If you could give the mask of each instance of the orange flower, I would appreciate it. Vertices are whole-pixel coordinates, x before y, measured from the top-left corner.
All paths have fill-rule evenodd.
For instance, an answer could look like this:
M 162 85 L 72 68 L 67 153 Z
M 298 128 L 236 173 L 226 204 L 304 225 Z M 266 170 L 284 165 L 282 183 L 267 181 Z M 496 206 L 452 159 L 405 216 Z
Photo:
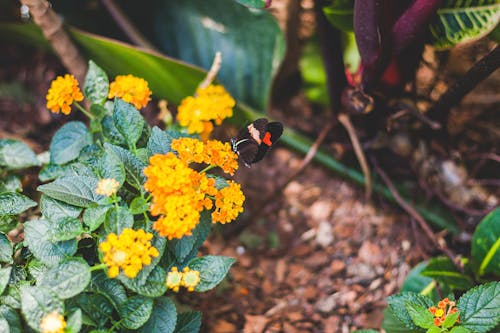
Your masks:
M 46 105 L 53 113 L 57 113 L 61 112 L 66 115 L 69 115 L 71 111 L 71 104 L 75 101 L 82 101 L 84 97 L 78 86 L 78 83 L 74 76 L 67 73 L 64 77 L 60 76 L 57 77 L 56 80 L 52 81 L 51 86 L 46 96 L 47 103 Z
M 152 93 L 148 86 L 148 83 L 144 79 L 140 78 L 134 76 L 129 74 L 130 75 L 120 75 L 116 77 L 114 81 L 110 85 L 110 90 L 107 98 L 119 97 L 128 103 L 132 104 L 138 109 L 145 107 L 151 98 L 150 97 Z

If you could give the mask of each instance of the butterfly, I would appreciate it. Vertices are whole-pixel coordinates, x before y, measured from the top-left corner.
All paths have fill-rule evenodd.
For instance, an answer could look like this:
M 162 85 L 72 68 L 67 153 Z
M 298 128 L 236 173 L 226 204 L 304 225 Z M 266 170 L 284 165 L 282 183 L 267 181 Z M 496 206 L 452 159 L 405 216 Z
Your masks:
M 233 151 L 238 154 L 239 157 L 248 168 L 252 164 L 262 160 L 269 148 L 274 145 L 281 136 L 283 131 L 283 125 L 279 122 L 270 122 L 265 118 L 261 118 L 254 121 L 240 131 L 236 138 L 231 138 L 231 143 Z

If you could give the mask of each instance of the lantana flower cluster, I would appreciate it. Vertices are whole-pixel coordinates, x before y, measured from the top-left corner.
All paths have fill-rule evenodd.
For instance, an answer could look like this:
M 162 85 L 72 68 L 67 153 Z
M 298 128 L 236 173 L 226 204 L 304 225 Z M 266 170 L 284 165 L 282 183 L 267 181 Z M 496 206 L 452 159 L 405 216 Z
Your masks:
M 188 267 L 184 267 L 184 268 L 180 273 L 177 267 L 173 266 L 167 275 L 166 284 L 167 288 L 171 289 L 177 293 L 181 287 L 185 287 L 190 292 L 194 291 L 196 287 L 200 281 L 200 272 L 196 270 L 192 270 Z
M 40 329 L 42 333 L 62 333 L 64 332 L 67 325 L 65 320 L 63 316 L 56 311 L 51 311 L 53 312 L 49 313 L 42 318 L 40 325 Z
M 444 323 L 446 319 L 449 315 L 457 312 L 459 310 L 455 307 L 456 303 L 454 301 L 450 301 L 448 298 L 444 298 L 444 299 L 438 302 L 438 306 L 437 307 L 433 306 L 429 308 L 429 312 L 434 315 L 434 325 L 438 327 L 439 327 Z M 460 321 L 460 317 L 458 317 L 456 321 L 458 324 Z

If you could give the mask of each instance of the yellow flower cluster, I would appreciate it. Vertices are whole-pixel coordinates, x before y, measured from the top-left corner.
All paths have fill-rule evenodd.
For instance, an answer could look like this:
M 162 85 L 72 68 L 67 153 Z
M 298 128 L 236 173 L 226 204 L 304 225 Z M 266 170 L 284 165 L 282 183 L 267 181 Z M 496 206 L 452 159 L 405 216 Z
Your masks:
M 201 134 L 202 139 L 208 139 L 209 136 L 213 129 L 213 120 L 217 126 L 221 124 L 223 119 L 232 116 L 235 104 L 235 100 L 228 93 L 222 85 L 210 85 L 205 88 L 201 88 L 197 89 L 195 96 L 190 96 L 182 100 L 178 108 L 177 120 L 181 126 L 187 127 L 189 133 L 193 134 L 196 133 Z
M 217 193 L 215 203 L 215 209 L 212 214 L 212 222 L 214 223 L 219 222 L 223 224 L 228 223 L 235 219 L 243 210 L 243 205 L 245 198 L 241 190 L 240 185 L 232 181 L 229 181 L 229 186 L 222 189 Z
M 133 104 L 137 109 L 139 109 L 146 106 L 151 98 L 150 97 L 152 93 L 148 86 L 148 82 L 141 78 L 139 78 L 129 74 L 130 75 L 120 75 L 116 77 L 114 81 L 110 85 L 110 90 L 108 96 L 110 98 L 118 97 L 129 103 Z
M 61 112 L 66 115 L 69 115 L 71 111 L 71 104 L 75 101 L 82 101 L 84 97 L 78 86 L 78 82 L 73 75 L 66 74 L 64 77 L 60 76 L 56 78 L 56 80 L 52 81 L 51 85 L 46 96 L 47 103 L 46 105 L 53 113 L 57 113 Z
M 173 266 L 171 270 L 167 275 L 166 282 L 166 286 L 176 292 L 177 292 L 181 286 L 185 287 L 188 291 L 193 292 L 200 281 L 200 272 L 195 270 L 191 270 L 189 267 L 185 267 L 182 272 L 179 272 L 177 267 Z
M 120 268 L 126 276 L 130 278 L 136 277 L 142 267 L 151 264 L 151 257 L 156 257 L 160 254 L 157 249 L 151 245 L 151 240 L 154 234 L 147 233 L 143 230 L 134 230 L 127 227 L 119 236 L 113 233 L 109 234 L 106 240 L 99 245 L 99 248 L 104 255 L 103 261 L 109 268 L 108 274 L 110 278 L 115 278 L 119 273 Z
M 119 182 L 112 178 L 110 178 L 100 179 L 95 190 L 97 194 L 109 197 L 116 193 L 120 185 Z
M 42 333 L 63 333 L 66 327 L 66 322 L 63 316 L 56 311 L 53 311 L 42 318 L 40 325 L 40 329 Z
M 178 152 L 179 158 L 188 164 L 192 162 L 199 163 L 203 163 L 219 167 L 225 172 L 233 175 L 235 170 L 238 168 L 238 157 L 236 153 L 234 153 L 230 145 L 217 140 L 209 140 L 205 142 L 191 138 L 182 138 L 173 140 L 171 145 L 172 149 Z
M 180 238 L 191 233 L 198 223 L 200 218 L 200 212 L 204 209 L 211 209 L 213 205 L 212 201 L 206 196 L 214 196 L 217 192 L 215 185 L 215 180 L 207 177 L 204 173 L 199 173 L 188 167 L 188 164 L 180 159 L 174 154 L 170 152 L 164 155 L 157 154 L 151 157 L 149 166 L 144 169 L 144 173 L 148 179 L 144 185 L 145 189 L 151 193 L 153 197 L 151 208 L 151 214 L 155 216 L 160 215 L 162 216 L 154 223 L 153 227 L 160 235 L 169 239 Z

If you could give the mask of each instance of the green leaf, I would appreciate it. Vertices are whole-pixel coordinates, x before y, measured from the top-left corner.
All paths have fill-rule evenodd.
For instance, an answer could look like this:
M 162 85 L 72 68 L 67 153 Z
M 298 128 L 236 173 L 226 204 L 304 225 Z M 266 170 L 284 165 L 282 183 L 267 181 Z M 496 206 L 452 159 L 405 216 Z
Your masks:
M 40 261 L 36 259 L 30 260 L 30 261 L 28 265 L 28 270 L 29 274 L 35 278 L 37 280 L 39 280 L 44 273 L 49 269 L 45 264 Z
M 59 296 L 59 298 L 64 299 L 70 298 L 84 291 L 90 281 L 91 277 L 90 268 L 84 260 L 78 259 L 72 259 L 62 262 L 48 270 L 37 283 L 41 287 L 47 288 Z
M 4 263 L 11 264 L 13 261 L 12 255 L 13 253 L 13 249 L 12 245 L 10 241 L 5 234 L 1 233 L 0 234 L 0 263 Z
M 3 192 L 18 192 L 22 191 L 22 184 L 20 179 L 18 176 L 11 174 L 7 174 L 9 175 L 4 176 L 2 180 L 0 182 L 0 193 Z
M 68 316 L 67 325 L 65 333 L 76 333 L 80 332 L 82 324 L 82 310 L 78 309 L 72 313 Z
M 441 329 L 440 328 L 436 326 L 433 326 L 429 328 L 426 332 L 427 333 L 441 333 Z
M 470 277 L 458 271 L 457 267 L 453 264 L 449 258 L 445 257 L 439 257 L 430 259 L 425 269 L 422 270 L 421 274 L 425 276 L 433 278 L 442 283 L 452 288 L 461 290 L 465 290 L 473 287 L 474 283 Z
M 434 316 L 429 312 L 428 308 L 410 301 L 405 301 L 405 307 L 412 320 L 415 325 L 419 327 L 428 329 L 434 325 Z
M 16 216 L 10 215 L 0 215 L 0 232 L 5 233 L 7 233 L 14 229 L 17 225 L 18 221 Z
M 152 132 L 147 143 L 147 149 L 150 156 L 157 154 L 165 154 L 171 151 L 171 142 L 174 138 L 169 135 L 168 131 L 164 131 L 156 126 L 152 128 Z
M 129 147 L 135 147 L 136 142 L 141 136 L 144 125 L 144 119 L 140 113 L 133 105 L 126 102 L 118 98 L 116 98 L 114 102 L 113 121 L 115 126 L 120 133 L 125 139 Z
M 403 292 L 396 295 L 388 296 L 387 301 L 392 312 L 395 316 L 406 328 L 411 329 L 416 329 L 419 327 L 414 324 L 410 314 L 406 308 L 406 303 L 409 302 L 415 305 L 419 305 L 425 308 L 429 308 L 433 305 L 432 300 L 429 298 L 413 292 Z
M 62 261 L 66 258 L 71 256 L 76 252 L 77 248 L 76 240 L 72 240 L 53 243 L 49 241 L 49 236 L 50 224 L 48 221 L 40 219 L 41 220 L 33 220 L 24 223 L 25 233 L 25 244 L 37 259 L 48 265 L 55 265 Z
M 114 179 L 120 183 L 120 187 L 124 183 L 125 179 L 125 172 L 124 165 L 114 151 L 109 147 L 105 148 L 105 153 L 101 157 L 99 161 L 99 173 L 102 178 L 110 178 Z
M 5 192 L 0 194 L 0 215 L 16 215 L 21 213 L 32 207 L 37 206 L 36 202 L 23 195 L 16 192 Z
M 90 289 L 95 291 L 106 296 L 112 303 L 117 310 L 121 304 L 127 300 L 127 295 L 124 287 L 116 279 L 112 279 L 108 278 L 106 274 L 102 271 L 98 271 L 93 274 L 90 286 Z
M 122 274 L 119 278 L 122 283 L 129 289 L 139 294 L 140 295 L 152 297 L 158 297 L 164 294 L 167 290 L 166 283 L 165 283 L 167 274 L 164 269 L 159 266 L 155 266 L 153 270 L 148 274 L 144 281 L 144 274 L 136 276 L 137 278 L 130 279 L 126 277 Z
M 9 329 L 10 329 L 9 333 L 23 333 L 22 327 L 21 326 L 21 322 L 18 313 L 13 309 L 12 308 L 5 305 L 0 305 L 0 315 L 2 315 L 4 319 L 6 319 L 9 325 Z
M 104 327 L 108 321 L 112 318 L 113 307 L 106 297 L 100 294 L 89 294 L 83 293 L 76 297 L 76 302 L 78 306 L 84 314 L 84 321 L 90 320 L 94 325 L 100 327 Z
M 300 70 L 304 84 L 304 91 L 307 99 L 315 103 L 323 105 L 327 105 L 329 102 L 327 87 L 327 81 L 326 74 L 320 52 L 318 43 L 314 40 L 312 40 L 305 45 L 299 63 Z
M 104 227 L 107 233 L 114 233 L 118 235 L 122 233 L 125 228 L 132 228 L 134 223 L 134 219 L 132 214 L 127 208 L 118 206 L 120 207 L 114 207 L 108 210 L 104 223 Z
M 422 270 L 426 269 L 427 263 L 425 262 L 421 262 L 412 269 L 408 274 L 403 284 L 401 291 L 410 291 L 423 294 L 422 295 L 431 297 L 434 301 L 438 301 L 438 295 L 435 289 L 436 282 L 431 278 L 421 275 Z
M 52 180 L 53 180 L 64 175 L 67 171 L 67 165 L 61 166 L 62 165 L 52 164 L 51 164 L 44 165 L 39 174 L 39 180 L 42 182 L 46 182 Z
M 84 93 L 85 97 L 93 103 L 102 105 L 106 100 L 108 95 L 109 89 L 109 81 L 106 72 L 98 66 L 91 60 L 89 61 L 88 70 L 85 79 L 84 89 Z
M 474 261 L 478 267 L 478 274 L 481 276 L 487 273 L 493 273 L 500 276 L 500 206 L 486 216 L 477 227 L 473 235 L 472 242 L 472 256 Z
M 371 329 L 361 329 L 363 330 L 358 330 L 351 332 L 354 333 L 379 333 L 379 331 Z
M 12 267 L 10 266 L 6 266 L 8 267 L 0 268 L 0 295 L 3 293 L 9 282 L 12 270 Z
M 132 296 L 125 302 L 121 305 L 119 309 L 119 313 L 121 318 L 121 322 L 126 328 L 133 329 L 137 329 L 143 325 L 147 322 L 152 312 L 153 306 L 153 302 L 151 298 L 140 296 Z
M 462 326 L 455 326 L 457 327 L 453 327 L 450 331 L 450 333 L 471 333 L 473 332 L 468 329 Z
M 232 264 L 235 262 L 235 259 L 233 258 L 221 256 L 216 256 L 208 255 L 210 256 L 199 257 L 194 259 L 189 262 L 188 267 L 192 270 L 196 270 L 200 272 L 200 281 L 195 290 L 198 292 L 202 292 L 207 291 L 213 288 L 217 285 L 223 280 Z
M 146 166 L 146 164 L 137 158 L 131 153 L 127 150 L 120 147 L 105 143 L 104 146 L 106 149 L 111 148 L 117 155 L 122 162 L 124 166 L 126 174 L 126 182 L 132 186 L 139 190 L 141 189 L 143 184 L 146 180 L 143 170 Z
M 0 313 L 0 332 L 10 333 L 9 323 L 7 321 Z
M 203 211 L 201 214 L 200 221 L 192 233 L 192 236 L 186 236 L 180 239 L 174 239 L 169 242 L 169 248 L 175 256 L 175 260 L 178 266 L 185 266 L 184 262 L 191 259 L 196 256 L 199 248 L 202 244 L 208 235 L 211 229 L 212 225 L 210 215 L 210 213 Z
M 78 219 L 70 217 L 66 217 L 55 221 L 51 221 L 50 226 L 49 237 L 49 241 L 54 242 L 66 241 L 77 238 L 79 236 L 83 233 L 83 229 L 82 222 Z
M 34 152 L 24 143 L 20 141 L 11 139 L 0 139 L 0 167 L 5 167 L 8 169 L 19 169 L 26 168 L 34 166 L 39 166 L 40 164 Z
M 108 211 L 112 206 L 97 206 L 93 207 L 90 207 L 84 210 L 83 219 L 84 224 L 88 226 L 89 227 L 89 231 L 93 231 L 97 229 L 106 219 L 106 218 Z
M 340 30 L 344 32 L 353 32 L 353 24 L 354 0 L 334 0 L 330 5 L 323 8 L 323 12 L 330 23 L 335 27 Z
M 247 7 L 255 8 L 259 9 L 266 8 L 270 6 L 272 0 L 235 0 L 239 3 Z
M 51 221 L 56 221 L 60 219 L 67 218 L 76 218 L 81 214 L 82 208 L 67 204 L 67 203 L 57 200 L 45 195 L 42 195 L 40 201 L 40 205 L 42 213 L 44 217 Z
M 56 311 L 60 314 L 64 314 L 64 303 L 51 292 L 44 288 L 35 287 L 23 285 L 21 288 L 21 302 L 22 306 L 21 310 L 28 325 L 36 331 L 39 331 L 40 327 L 40 323 L 43 317 L 51 312 Z
M 155 26 L 158 35 L 157 39 L 161 49 L 172 56 L 208 69 L 211 65 L 216 52 L 221 50 L 223 64 L 218 74 L 218 78 L 228 91 L 239 100 L 251 106 L 261 109 L 267 107 L 272 79 L 278 68 L 284 56 L 285 42 L 283 34 L 277 23 L 270 13 L 264 10 L 257 10 L 244 7 L 236 3 L 225 0 L 200 1 L 194 0 L 160 2 L 155 14 Z
M 384 318 L 383 322 L 382 327 L 386 332 L 397 333 L 421 333 L 422 329 L 420 328 L 410 329 L 406 327 L 405 326 L 395 315 L 390 307 L 387 307 L 384 311 Z
M 95 193 L 95 190 L 97 186 L 98 180 L 94 178 L 82 176 L 69 177 L 59 178 L 52 182 L 38 187 L 37 190 L 48 196 L 74 206 L 83 207 L 88 207 L 98 202 L 103 197 Z
M 433 41 L 433 46 L 439 49 L 443 49 L 450 48 L 458 44 L 472 41 L 480 38 L 486 35 L 490 32 L 497 26 L 500 19 L 500 3 L 494 0 L 478 1 L 456 1 L 448 0 L 446 4 L 437 11 L 438 17 L 434 23 L 430 27 Z
M 83 148 L 78 159 L 79 162 L 85 165 L 91 169 L 96 175 L 99 173 L 99 165 L 101 158 L 104 154 L 104 150 L 99 146 L 93 144 L 87 146 Z
M 229 185 L 226 179 L 220 176 L 215 175 L 211 174 L 207 174 L 207 177 L 215 179 L 215 188 L 216 186 L 217 190 L 221 190 L 221 189 L 229 186 Z
M 186 333 L 199 332 L 201 327 L 201 322 L 202 314 L 198 310 L 194 312 L 189 312 L 179 313 L 177 317 L 177 322 L 176 327 L 174 333 Z
M 447 315 L 444 322 L 443 322 L 441 326 L 444 328 L 449 328 L 453 326 L 456 322 L 460 314 L 458 311 L 457 312 Z
M 491 282 L 476 287 L 468 291 L 458 300 L 457 307 L 459 309 L 461 322 L 460 325 L 477 333 L 486 333 L 500 322 L 500 282 Z
M 50 152 L 50 159 L 51 163 L 62 165 L 75 159 L 78 157 L 82 149 L 86 146 L 92 144 L 92 137 L 86 126 L 82 122 L 72 121 L 62 126 L 54 135 L 51 142 L 49 150 Z
M 149 319 L 143 327 L 138 331 L 145 333 L 172 333 L 176 327 L 177 315 L 175 306 L 171 300 L 166 297 L 159 297 L 154 300 L 154 304 L 153 311 Z
M 140 214 L 141 214 L 148 211 L 149 207 L 149 203 L 144 198 L 140 197 L 136 197 L 131 201 L 130 206 L 130 212 L 135 215 Z

